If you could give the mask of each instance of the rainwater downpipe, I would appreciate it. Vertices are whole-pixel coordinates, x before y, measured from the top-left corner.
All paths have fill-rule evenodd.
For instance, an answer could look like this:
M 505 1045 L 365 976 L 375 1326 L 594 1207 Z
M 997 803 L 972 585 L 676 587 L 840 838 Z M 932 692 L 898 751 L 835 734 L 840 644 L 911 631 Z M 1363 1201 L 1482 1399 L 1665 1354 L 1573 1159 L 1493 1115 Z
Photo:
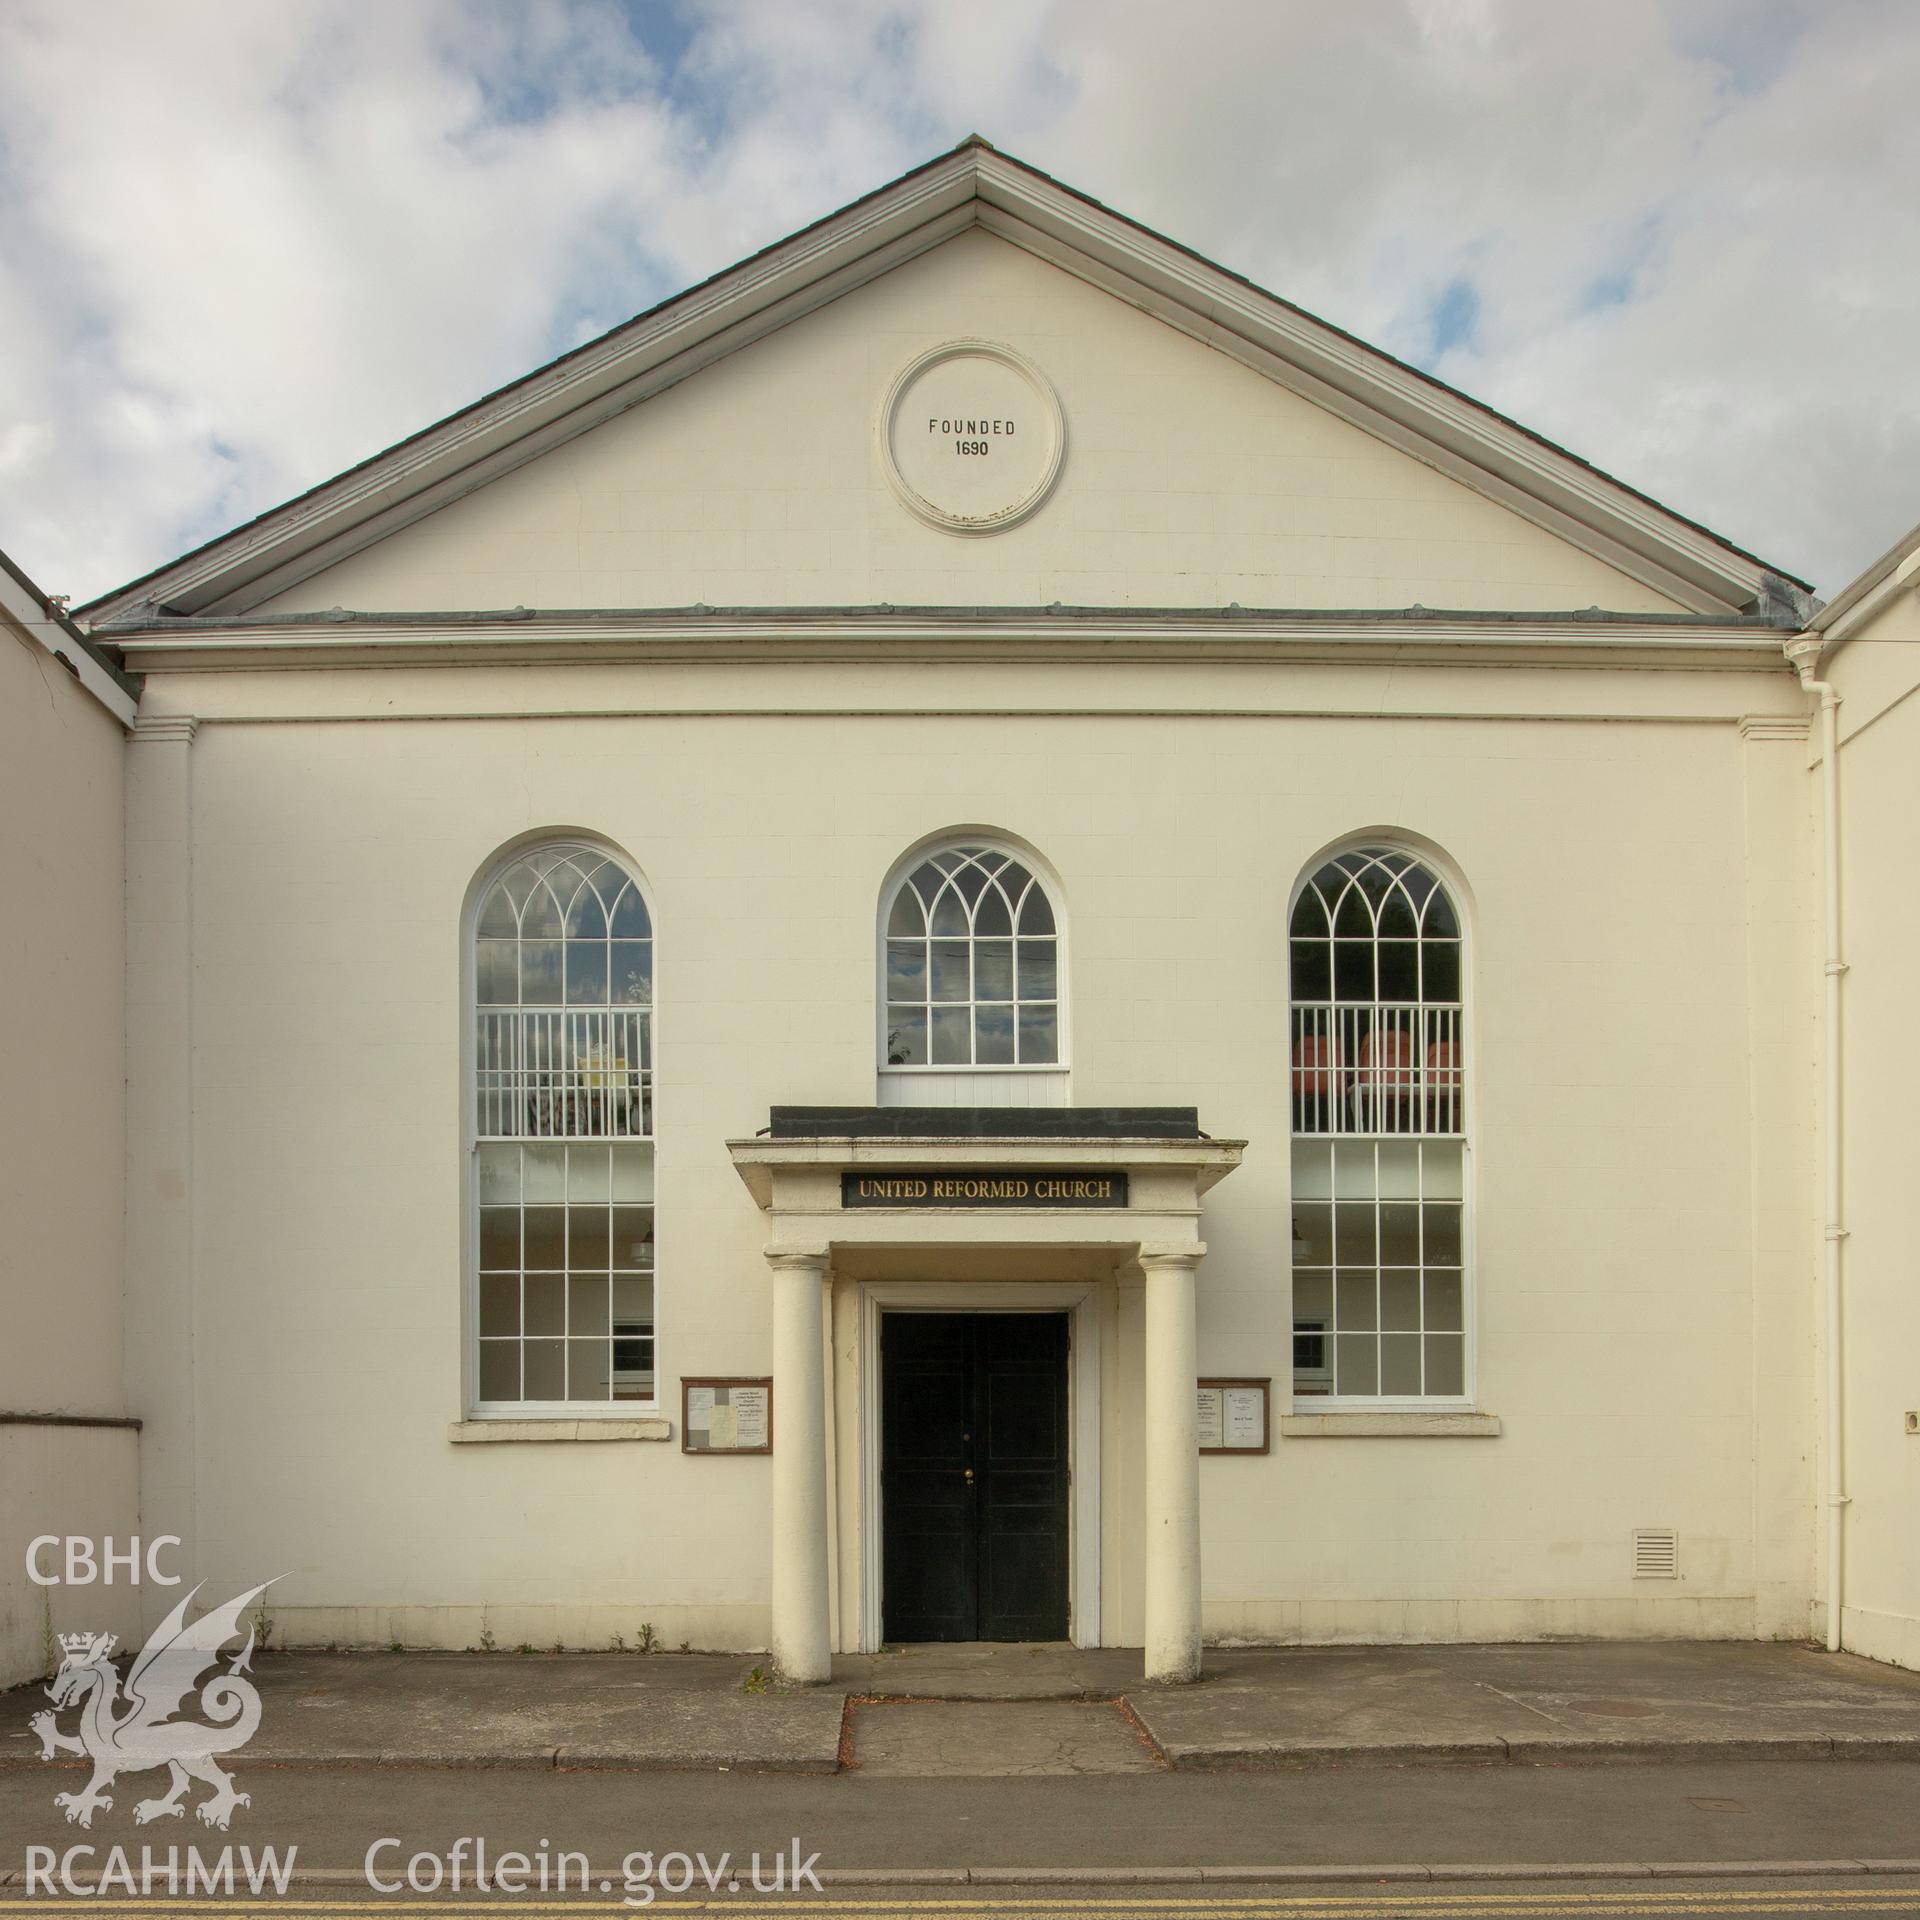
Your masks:
M 1842 1352 L 1842 1252 L 1846 1231 L 1842 1218 L 1842 1122 L 1841 980 L 1847 969 L 1841 948 L 1838 720 L 1839 695 L 1831 683 L 1816 677 L 1824 640 L 1808 635 L 1788 643 L 1786 651 L 1805 692 L 1819 701 L 1822 804 L 1823 934 L 1824 957 L 1822 1134 L 1824 1149 L 1824 1296 L 1826 1507 L 1826 1647 L 1837 1652 L 1842 1645 L 1844 1511 L 1846 1504 L 1843 1445 L 1844 1371 Z

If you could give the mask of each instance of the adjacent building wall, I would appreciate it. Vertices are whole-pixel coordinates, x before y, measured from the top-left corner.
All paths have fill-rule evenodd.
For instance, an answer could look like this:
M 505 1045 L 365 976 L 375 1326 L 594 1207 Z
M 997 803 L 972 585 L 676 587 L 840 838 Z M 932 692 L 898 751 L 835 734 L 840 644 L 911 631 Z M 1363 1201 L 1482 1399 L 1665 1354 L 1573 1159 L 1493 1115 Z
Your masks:
M 35 635 L 55 632 L 9 571 L 0 581 L 0 1032 L 0 1302 L 0 1685 L 43 1672 L 55 1631 L 132 1629 L 136 1619 L 129 1587 L 37 1587 L 25 1574 L 26 1546 L 38 1534 L 129 1537 L 137 1528 L 136 1437 L 130 1427 L 43 1423 L 123 1418 L 121 1367 L 123 1087 L 122 1026 L 122 724 Z
M 1852 1650 L 1920 1668 L 1920 1435 L 1909 1424 L 1920 1409 L 1920 1226 L 1914 1203 L 1915 1157 L 1920 1135 L 1914 1102 L 1920 1083 L 1920 1029 L 1913 1012 L 1914 957 L 1920 948 L 1920 697 L 1920 605 L 1910 585 L 1833 653 L 1822 669 L 1841 694 L 1840 819 L 1843 852 L 1845 1139 L 1844 1250 L 1845 1478 L 1843 1642 Z

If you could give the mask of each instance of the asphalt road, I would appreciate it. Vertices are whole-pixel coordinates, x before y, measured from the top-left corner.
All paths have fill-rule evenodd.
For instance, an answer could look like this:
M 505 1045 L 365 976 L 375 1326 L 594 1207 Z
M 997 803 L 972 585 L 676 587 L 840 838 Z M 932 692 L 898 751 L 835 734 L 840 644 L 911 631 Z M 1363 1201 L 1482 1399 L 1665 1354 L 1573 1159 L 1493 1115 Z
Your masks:
M 1539 1768 L 1441 1766 L 1244 1774 L 1137 1772 L 1041 1777 L 923 1777 L 853 1771 L 834 1776 L 494 1769 L 246 1767 L 238 1782 L 252 1797 L 224 1836 L 182 1819 L 135 1825 L 130 1791 L 86 1830 L 65 1823 L 52 1796 L 79 1783 L 72 1769 L 0 1769 L 0 1872 L 21 1867 L 29 1848 L 95 1847 L 80 1871 L 91 1874 L 108 1848 L 239 1846 L 297 1848 L 297 1871 L 359 1875 L 372 1842 L 392 1838 L 376 1864 L 401 1887 L 384 1905 L 406 1904 L 405 1863 L 416 1852 L 445 1862 L 462 1838 L 529 1854 L 575 1852 L 616 1883 L 630 1853 L 790 1857 L 795 1839 L 829 1877 L 843 1869 L 1153 1869 L 1561 1865 L 1592 1862 L 1715 1863 L 1920 1858 L 1920 1764 L 1828 1761 Z M 1552 1891 L 1554 1912 L 1757 1912 L 1753 1906 L 1674 1906 L 1678 1885 L 1563 1882 Z M 1423 1891 L 1341 1892 L 1334 1910 L 1364 1920 L 1381 1912 L 1522 1912 L 1510 1903 L 1460 1908 L 1458 1885 L 1425 1882 Z M 1015 1911 L 979 1886 L 905 1888 L 884 1910 L 927 1915 Z M 1214 1889 L 1204 1913 L 1308 1914 L 1302 1888 Z M 1920 1915 L 1920 1877 L 1851 1875 L 1856 1907 Z M 1091 1915 L 1094 1888 L 1059 1888 L 1082 1904 L 1045 1911 Z M 1806 1898 L 1833 1903 L 1842 1889 L 1829 1880 Z M 1726 1892 L 1743 1900 L 1762 1889 L 1749 1879 Z M 22 1896 L 19 1881 L 0 1889 L 0 1904 Z M 1170 1906 L 1170 1887 L 1148 1897 Z

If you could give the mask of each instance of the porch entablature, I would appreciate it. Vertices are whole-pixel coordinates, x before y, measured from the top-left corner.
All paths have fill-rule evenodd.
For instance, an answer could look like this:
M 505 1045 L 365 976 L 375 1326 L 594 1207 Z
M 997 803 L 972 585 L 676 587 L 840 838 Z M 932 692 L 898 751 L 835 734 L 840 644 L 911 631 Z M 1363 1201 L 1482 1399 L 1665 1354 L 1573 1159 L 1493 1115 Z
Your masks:
M 1201 1196 L 1240 1163 L 1244 1141 L 1211 1139 L 1200 1132 L 1194 1108 L 1024 1109 L 776 1108 L 767 1132 L 727 1143 L 736 1170 L 769 1219 L 769 1243 L 843 1247 L 959 1245 L 1068 1246 L 1126 1249 L 1198 1243 Z

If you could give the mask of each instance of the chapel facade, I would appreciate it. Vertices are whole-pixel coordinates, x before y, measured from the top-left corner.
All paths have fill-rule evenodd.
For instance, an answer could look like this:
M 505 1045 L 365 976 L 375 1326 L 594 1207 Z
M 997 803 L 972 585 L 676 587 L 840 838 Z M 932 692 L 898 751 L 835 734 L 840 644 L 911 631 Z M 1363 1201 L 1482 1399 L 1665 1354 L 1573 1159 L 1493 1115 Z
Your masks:
M 1057 1640 L 1140 1647 L 1150 1677 L 1188 1680 L 1214 1643 L 1805 1636 L 1920 1665 L 1920 1325 L 1904 1174 L 1918 1043 L 1898 988 L 1914 920 L 1914 543 L 1823 608 L 1803 583 L 1484 407 L 976 140 L 71 618 L 10 570 L 0 580 L 5 884 L 32 908 L 9 952 L 19 1073 L 4 1155 L 16 1334 L 0 1357 L 0 1495 L 8 1534 L 175 1535 L 185 1576 L 237 1593 L 272 1575 L 280 1644 L 768 1647 L 796 1681 L 884 1640 Z M 64 1595 L 20 1580 L 13 1545 L 0 1578 L 0 1680 L 30 1674 Z M 86 1595 L 140 1623 L 137 1592 Z

